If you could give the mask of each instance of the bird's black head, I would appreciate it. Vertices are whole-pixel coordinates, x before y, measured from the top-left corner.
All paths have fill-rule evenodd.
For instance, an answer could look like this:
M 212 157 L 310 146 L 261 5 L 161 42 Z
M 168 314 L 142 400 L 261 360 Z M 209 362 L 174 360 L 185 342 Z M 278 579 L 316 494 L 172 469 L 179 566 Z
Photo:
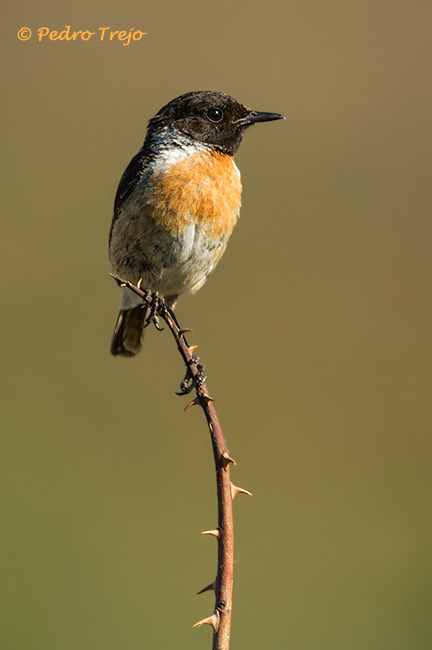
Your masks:
M 282 115 L 274 113 L 265 113 L 253 111 L 238 102 L 230 96 L 220 92 L 206 91 L 195 91 L 180 96 L 170 102 L 159 111 L 149 122 L 149 133 L 168 127 L 173 127 L 179 131 L 186 134 L 218 151 L 232 155 L 236 152 L 239 146 L 244 132 L 247 127 L 257 122 L 284 119 Z

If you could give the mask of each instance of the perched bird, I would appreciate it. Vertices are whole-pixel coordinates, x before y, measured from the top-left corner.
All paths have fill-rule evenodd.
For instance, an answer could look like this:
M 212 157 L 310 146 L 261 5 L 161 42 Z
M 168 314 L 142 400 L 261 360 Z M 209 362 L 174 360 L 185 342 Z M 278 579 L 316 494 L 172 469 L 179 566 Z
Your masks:
M 239 215 L 241 195 L 240 173 L 233 160 L 245 130 L 252 124 L 285 118 L 279 114 L 253 111 L 222 92 L 198 91 L 185 94 L 169 102 L 150 121 L 143 146 L 124 172 L 117 191 L 109 241 L 109 255 L 114 273 L 136 285 L 140 280 L 142 289 L 158 292 L 172 309 L 179 295 L 186 292 L 197 292 L 220 259 Z M 131 358 L 141 350 L 146 307 L 140 298 L 126 288 L 122 288 L 122 299 L 111 347 L 112 354 Z

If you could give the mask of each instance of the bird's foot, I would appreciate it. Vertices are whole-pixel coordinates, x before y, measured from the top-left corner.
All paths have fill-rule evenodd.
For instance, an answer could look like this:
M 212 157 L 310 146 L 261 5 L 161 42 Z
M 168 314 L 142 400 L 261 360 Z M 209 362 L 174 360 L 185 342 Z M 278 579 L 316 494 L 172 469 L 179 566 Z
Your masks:
M 160 327 L 159 323 L 159 319 L 158 312 L 163 308 L 165 308 L 165 304 L 164 299 L 159 297 L 158 292 L 154 292 L 146 291 L 146 299 L 150 302 L 151 299 L 151 307 L 149 316 L 146 319 L 144 323 L 143 328 L 148 327 L 152 322 L 158 331 L 162 331 L 164 327 Z
M 188 395 L 195 387 L 198 391 L 203 386 L 206 380 L 205 370 L 205 366 L 199 362 L 199 357 L 193 355 L 189 361 L 185 376 L 180 385 L 180 392 L 176 392 L 177 395 Z M 194 365 L 197 371 L 194 374 L 191 370 Z

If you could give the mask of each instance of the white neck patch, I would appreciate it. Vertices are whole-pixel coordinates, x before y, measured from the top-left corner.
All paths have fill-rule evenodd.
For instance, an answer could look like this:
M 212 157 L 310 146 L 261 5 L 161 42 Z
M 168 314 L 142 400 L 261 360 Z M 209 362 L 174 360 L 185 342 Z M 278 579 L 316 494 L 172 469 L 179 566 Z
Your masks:
M 153 170 L 157 169 L 166 168 L 186 158 L 199 152 L 208 151 L 209 147 L 189 136 L 172 127 L 167 127 L 158 131 L 153 134 L 150 142 L 150 147 L 157 154 L 151 164 Z

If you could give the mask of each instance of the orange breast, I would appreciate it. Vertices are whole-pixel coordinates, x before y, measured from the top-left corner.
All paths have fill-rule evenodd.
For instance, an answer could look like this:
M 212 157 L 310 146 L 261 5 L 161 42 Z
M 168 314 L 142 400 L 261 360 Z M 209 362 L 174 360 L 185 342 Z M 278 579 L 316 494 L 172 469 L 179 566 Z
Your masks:
M 153 216 L 170 231 L 178 231 L 191 222 L 199 223 L 207 232 L 209 236 L 229 236 L 238 217 L 241 198 L 241 185 L 240 176 L 231 156 L 215 152 L 199 152 L 175 163 L 166 170 L 154 173 L 146 199 L 152 210 Z

